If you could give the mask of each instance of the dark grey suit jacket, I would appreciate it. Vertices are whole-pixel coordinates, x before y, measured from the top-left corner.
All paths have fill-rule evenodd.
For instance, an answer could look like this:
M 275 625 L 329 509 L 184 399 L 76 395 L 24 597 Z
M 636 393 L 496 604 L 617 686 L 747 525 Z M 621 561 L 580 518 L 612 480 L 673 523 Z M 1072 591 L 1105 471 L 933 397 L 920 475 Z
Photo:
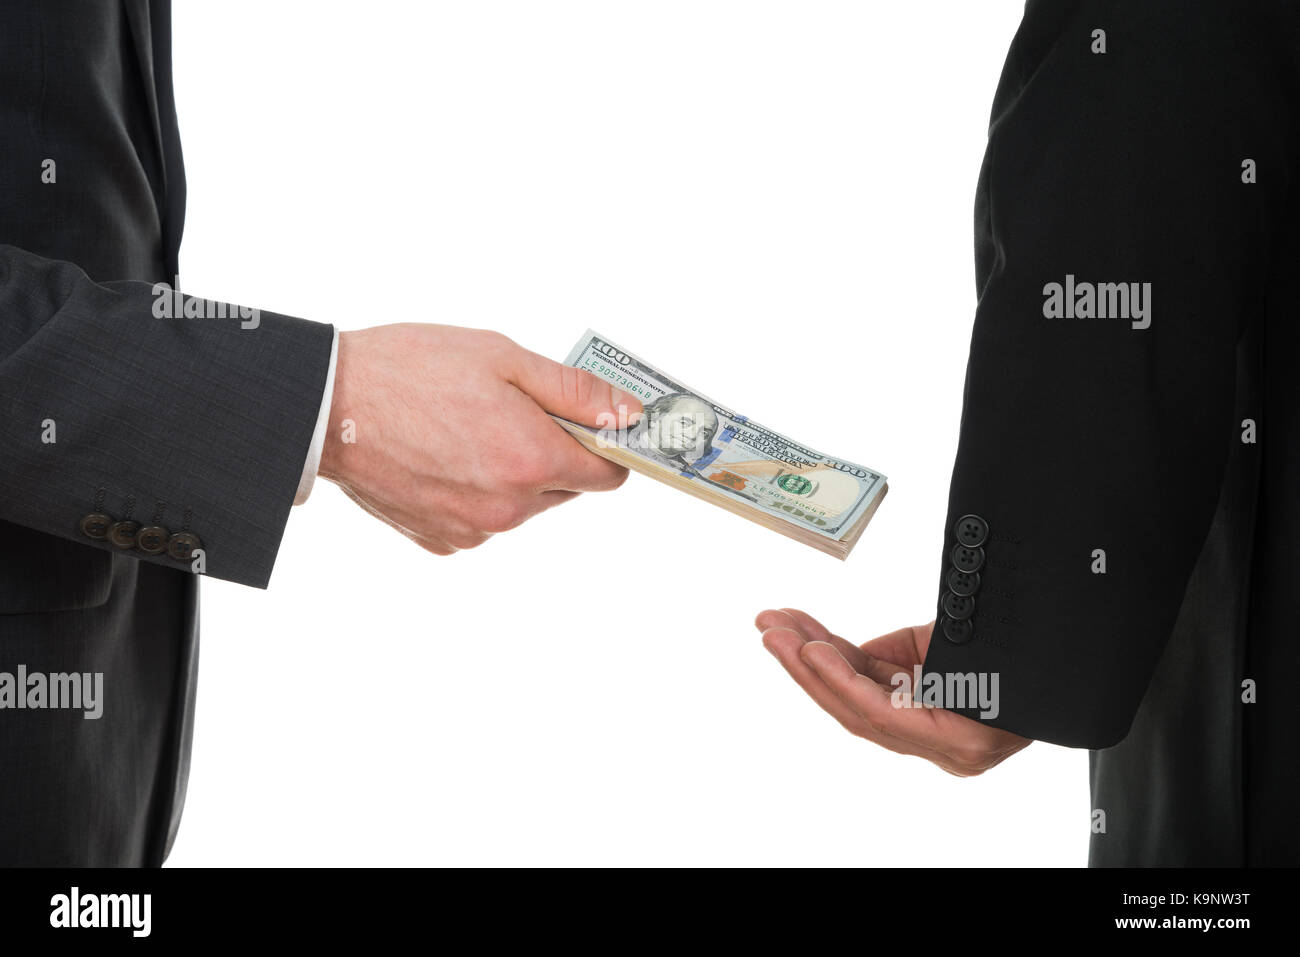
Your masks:
M 206 574 L 258 587 L 267 586 L 321 405 L 333 328 L 265 311 L 254 329 L 239 318 L 158 318 L 154 282 L 176 280 L 186 187 L 171 84 L 170 9 L 167 0 L 0 0 L 0 673 L 104 673 L 103 718 L 87 721 L 78 710 L 0 708 L 0 864 L 87 865 L 161 864 L 171 845 L 183 803 L 192 728 L 198 641 L 198 582 L 190 546 L 201 545 Z

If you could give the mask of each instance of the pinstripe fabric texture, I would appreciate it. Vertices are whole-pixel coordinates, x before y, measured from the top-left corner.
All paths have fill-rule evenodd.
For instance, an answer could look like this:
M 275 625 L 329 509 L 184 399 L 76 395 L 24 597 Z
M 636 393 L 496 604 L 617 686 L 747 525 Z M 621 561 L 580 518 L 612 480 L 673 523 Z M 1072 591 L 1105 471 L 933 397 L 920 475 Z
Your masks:
M 80 520 L 91 511 L 194 533 L 203 543 L 207 574 L 263 588 L 269 580 L 320 406 L 332 340 L 332 327 L 264 311 L 256 328 L 242 328 L 240 318 L 159 318 L 152 283 L 175 281 L 185 200 L 185 181 L 171 89 L 170 10 L 167 0 L 0 0 L 0 672 L 103 674 L 103 715 L 88 721 L 79 710 L 0 708 L 0 865 L 158 865 L 175 840 L 188 777 L 198 661 L 198 579 L 186 562 L 86 538 Z
M 152 285 L 138 280 L 94 284 L 77 266 L 38 258 L 11 246 L 0 246 L 0 440 L 7 454 L 0 461 L 0 518 L 53 535 L 84 542 L 78 523 L 85 514 L 97 511 L 175 530 L 187 525 L 203 542 L 209 575 L 260 587 L 267 585 L 316 421 L 332 340 L 331 326 L 263 312 L 256 328 L 241 328 L 240 318 L 155 318 Z M 42 422 L 54 422 L 57 441 L 42 442 Z M 185 567 L 165 554 L 141 560 Z M 108 542 L 91 542 L 91 547 L 114 551 Z

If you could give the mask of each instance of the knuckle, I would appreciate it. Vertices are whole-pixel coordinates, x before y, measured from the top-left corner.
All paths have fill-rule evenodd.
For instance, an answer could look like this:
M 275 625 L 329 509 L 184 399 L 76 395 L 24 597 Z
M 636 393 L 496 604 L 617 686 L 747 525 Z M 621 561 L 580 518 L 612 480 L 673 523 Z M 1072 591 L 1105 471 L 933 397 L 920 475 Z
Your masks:
M 962 747 L 953 751 L 951 756 L 967 774 L 977 774 L 985 770 L 988 756 L 983 749 L 975 747 Z
M 585 481 L 584 488 L 590 491 L 611 491 L 622 485 L 626 478 L 626 470 L 607 466 L 603 462 L 594 468 L 584 472 Z
M 454 550 L 466 550 L 474 548 L 483 543 L 489 537 L 489 533 L 483 528 L 483 524 L 479 515 L 473 514 L 460 519 L 450 517 L 445 521 L 438 537 Z
M 485 507 L 479 516 L 478 525 L 485 533 L 495 533 L 508 531 L 519 526 L 526 520 L 527 514 L 522 505 L 512 500 L 504 500 L 492 503 Z
M 837 722 L 846 730 L 854 736 L 865 740 L 869 740 L 869 736 L 867 728 L 863 723 L 840 716 L 835 715 Z
M 515 366 L 520 348 L 516 343 L 504 334 L 491 330 L 473 330 L 465 342 L 465 352 L 477 360 L 486 360 L 481 363 L 499 375 Z M 481 362 L 475 361 L 470 366 L 478 366 Z
M 510 338 L 501 332 L 494 330 L 476 330 L 475 335 L 481 348 L 502 352 L 517 348 L 517 344 Z
M 583 469 L 575 477 L 574 485 L 580 485 L 584 492 L 611 492 L 621 485 L 621 481 L 616 479 L 615 473 L 610 469 L 596 467 Z
M 489 535 L 482 532 L 463 532 L 453 537 L 450 543 L 458 550 L 470 550 L 475 548 L 482 544 L 488 539 Z

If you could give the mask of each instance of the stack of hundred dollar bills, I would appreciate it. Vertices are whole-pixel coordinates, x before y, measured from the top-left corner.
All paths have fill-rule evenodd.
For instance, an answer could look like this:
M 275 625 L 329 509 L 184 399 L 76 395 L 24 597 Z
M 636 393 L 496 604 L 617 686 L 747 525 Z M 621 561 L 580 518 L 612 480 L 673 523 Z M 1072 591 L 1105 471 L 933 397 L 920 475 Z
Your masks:
M 846 558 L 887 492 L 886 476 L 871 469 L 812 450 L 718 404 L 589 329 L 569 354 L 565 364 L 592 373 L 642 401 L 644 412 L 639 420 L 611 422 L 595 429 L 553 417 L 592 452 L 710 502 L 775 531 L 842 559 Z

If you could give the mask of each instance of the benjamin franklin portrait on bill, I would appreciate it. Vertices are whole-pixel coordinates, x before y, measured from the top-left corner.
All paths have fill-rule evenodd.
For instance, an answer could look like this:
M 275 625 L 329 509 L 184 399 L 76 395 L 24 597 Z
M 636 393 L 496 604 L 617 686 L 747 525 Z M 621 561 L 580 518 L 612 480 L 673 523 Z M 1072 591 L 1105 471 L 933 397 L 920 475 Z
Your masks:
M 682 393 L 672 393 L 663 396 L 644 406 L 644 414 L 638 423 L 627 432 L 626 444 L 629 448 L 642 453 L 659 464 L 675 470 L 691 470 L 690 465 L 708 452 L 712 440 L 719 430 L 718 416 L 707 402 L 693 395 Z

